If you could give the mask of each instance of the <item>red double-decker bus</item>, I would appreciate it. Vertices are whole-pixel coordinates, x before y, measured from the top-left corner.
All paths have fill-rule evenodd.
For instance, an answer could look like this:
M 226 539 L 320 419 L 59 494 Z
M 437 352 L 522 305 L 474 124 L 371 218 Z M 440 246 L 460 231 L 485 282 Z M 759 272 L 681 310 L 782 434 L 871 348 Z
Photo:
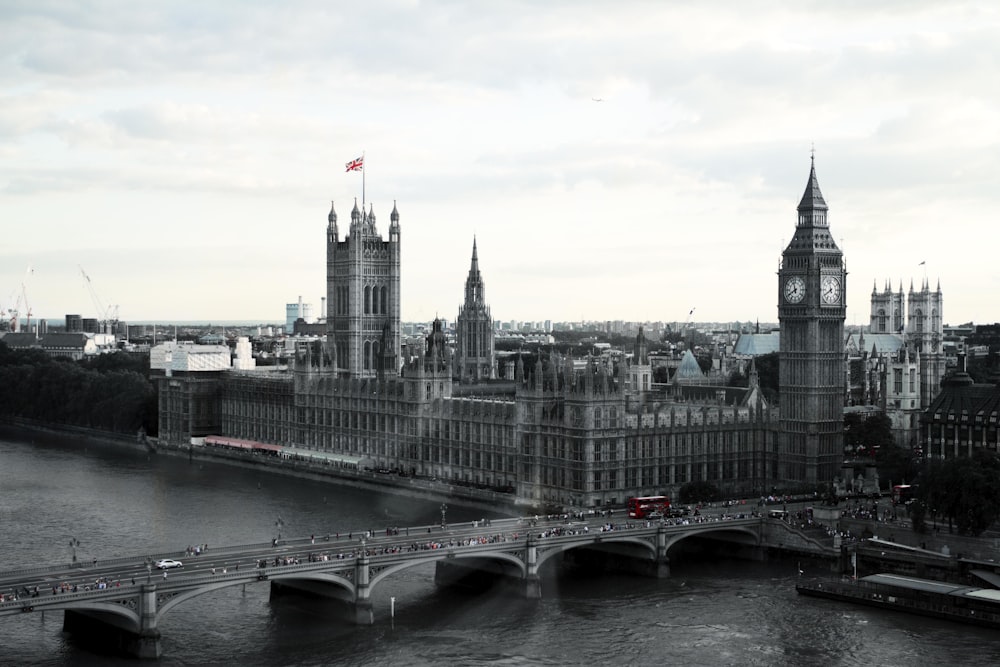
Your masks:
M 669 513 L 670 505 L 670 499 L 666 496 L 649 496 L 647 497 L 632 497 L 628 498 L 626 505 L 628 517 L 637 519 L 652 518 L 659 518 L 665 516 Z

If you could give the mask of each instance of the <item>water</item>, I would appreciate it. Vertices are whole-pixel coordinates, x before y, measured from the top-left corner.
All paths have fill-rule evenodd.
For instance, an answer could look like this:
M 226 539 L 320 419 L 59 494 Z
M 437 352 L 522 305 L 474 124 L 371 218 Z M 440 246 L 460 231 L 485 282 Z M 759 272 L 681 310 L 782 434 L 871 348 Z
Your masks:
M 267 584 L 221 590 L 180 605 L 161 619 L 163 665 L 180 666 L 227 663 L 254 665 L 627 665 L 980 665 L 1000 662 L 995 631 L 798 596 L 794 590 L 796 563 L 675 562 L 672 578 L 660 581 L 621 575 L 586 576 L 549 572 L 542 581 L 543 599 L 535 601 L 498 589 L 478 594 L 434 587 L 432 565 L 407 569 L 379 585 L 374 592 L 375 625 L 359 627 L 336 619 L 323 602 L 286 597 L 270 602 Z M 238 468 L 98 446 L 67 438 L 0 434 L 0 569 L 70 560 L 70 539 L 77 538 L 80 561 L 182 548 L 192 544 L 237 544 L 269 541 L 281 516 L 286 537 L 383 528 L 387 525 L 430 524 L 440 520 L 440 503 L 367 492 Z M 25 665 L 135 665 L 131 660 L 96 655 L 62 633 L 62 613 L 0 618 L 0 664 Z M 485 513 L 449 502 L 448 522 L 480 519 Z M 390 596 L 395 596 L 395 618 L 390 618 Z

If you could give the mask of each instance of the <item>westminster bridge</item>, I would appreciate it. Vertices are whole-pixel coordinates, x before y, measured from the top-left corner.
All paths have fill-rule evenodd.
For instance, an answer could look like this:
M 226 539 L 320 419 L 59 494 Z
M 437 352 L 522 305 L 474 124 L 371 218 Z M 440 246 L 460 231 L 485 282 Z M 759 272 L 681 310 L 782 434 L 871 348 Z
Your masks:
M 528 599 L 542 597 L 539 568 L 556 558 L 589 562 L 655 577 L 669 577 L 669 552 L 678 542 L 695 536 L 727 543 L 730 554 L 763 560 L 769 548 L 829 557 L 838 555 L 832 544 L 781 520 L 750 513 L 721 514 L 690 519 L 634 520 L 599 514 L 486 520 L 477 522 L 387 529 L 378 533 L 351 533 L 278 540 L 263 544 L 200 548 L 197 556 L 191 550 L 0 572 L 0 617 L 64 610 L 64 630 L 111 638 L 125 652 L 140 658 L 160 657 L 158 622 L 170 610 L 199 596 L 227 587 L 268 584 L 272 595 L 298 593 L 343 601 L 357 624 L 371 624 L 375 621 L 371 598 L 373 588 L 403 569 L 434 562 L 437 582 L 446 584 L 470 573 L 482 570 L 515 583 Z M 181 568 L 159 571 L 152 566 L 162 558 L 183 559 Z

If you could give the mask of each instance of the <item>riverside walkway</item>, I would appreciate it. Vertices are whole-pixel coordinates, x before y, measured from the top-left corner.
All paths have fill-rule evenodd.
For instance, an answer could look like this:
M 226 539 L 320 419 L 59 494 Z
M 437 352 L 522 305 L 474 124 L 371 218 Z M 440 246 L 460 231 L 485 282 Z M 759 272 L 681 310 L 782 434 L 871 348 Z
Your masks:
M 385 529 L 379 533 L 339 533 L 258 544 L 210 547 L 194 556 L 184 550 L 86 563 L 34 567 L 0 573 L 0 617 L 57 610 L 66 611 L 65 629 L 116 632 L 121 649 L 142 659 L 160 657 L 158 620 L 174 607 L 216 590 L 237 585 L 270 585 L 273 593 L 291 591 L 337 599 L 352 607 L 356 624 L 373 624 L 372 588 L 403 569 L 431 562 L 467 570 L 485 569 L 518 582 L 527 598 L 542 597 L 539 568 L 552 558 L 580 549 L 635 563 L 634 571 L 657 577 L 669 576 L 669 549 L 680 541 L 696 535 L 726 541 L 740 548 L 759 549 L 769 547 L 767 536 L 777 522 L 751 513 L 656 521 L 630 520 L 618 515 L 589 514 L 493 520 L 458 524 Z M 152 564 L 163 557 L 184 561 L 181 568 L 159 571 Z

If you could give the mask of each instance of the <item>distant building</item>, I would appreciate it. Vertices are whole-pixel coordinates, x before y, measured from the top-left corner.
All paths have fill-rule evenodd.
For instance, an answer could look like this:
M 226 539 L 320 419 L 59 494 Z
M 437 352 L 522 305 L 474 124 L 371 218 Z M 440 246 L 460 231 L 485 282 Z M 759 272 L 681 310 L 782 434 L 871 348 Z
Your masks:
M 966 371 L 965 356 L 960 356 L 958 369 L 943 380 L 940 393 L 921 417 L 921 449 L 926 457 L 939 459 L 969 456 L 978 449 L 985 449 L 995 452 L 1000 451 L 1000 377 L 1000 357 L 992 356 L 992 372 L 988 382 L 976 384 Z
M 300 295 L 297 302 L 286 304 L 286 311 L 285 330 L 291 333 L 294 329 L 296 323 L 299 319 L 308 324 L 314 323 L 313 306 L 309 303 L 304 303 Z
M 228 345 L 218 344 L 196 344 L 192 342 L 185 342 L 170 341 L 153 346 L 150 351 L 150 369 L 154 371 L 161 371 L 168 375 L 178 372 L 219 371 L 228 370 L 232 365 L 232 354 Z
M 80 332 L 72 333 L 50 333 L 44 334 L 21 332 L 17 333 L 0 333 L 0 339 L 12 350 L 38 349 L 51 357 L 62 357 L 79 360 L 89 356 L 100 354 L 102 349 L 96 336 Z

